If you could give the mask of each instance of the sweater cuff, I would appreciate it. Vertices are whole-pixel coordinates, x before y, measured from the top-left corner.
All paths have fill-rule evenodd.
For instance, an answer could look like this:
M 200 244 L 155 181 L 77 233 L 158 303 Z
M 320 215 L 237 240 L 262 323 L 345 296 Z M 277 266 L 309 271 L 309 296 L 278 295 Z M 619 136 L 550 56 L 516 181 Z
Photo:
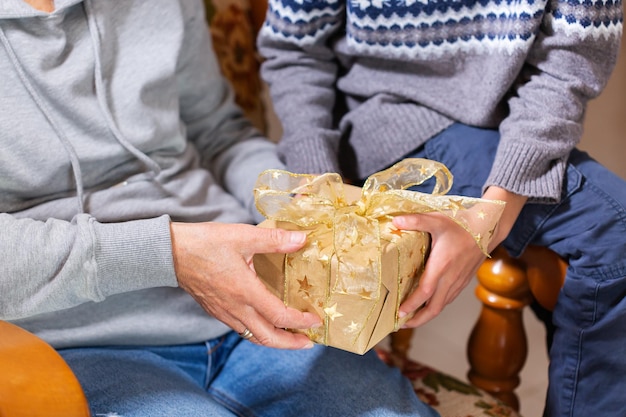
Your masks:
M 306 174 L 321 174 L 329 172 L 336 173 L 340 173 L 340 169 L 338 161 L 339 133 L 335 131 L 327 131 L 316 136 L 312 136 L 293 138 L 283 138 L 278 144 L 278 148 L 279 154 L 285 163 L 287 169 L 293 173 Z
M 170 231 L 170 217 L 165 215 L 157 218 L 116 223 L 99 223 L 94 220 L 92 224 L 96 245 L 95 253 L 98 293 L 104 297 L 125 292 L 157 287 L 178 287 L 174 267 Z
M 522 143 L 512 143 L 503 147 L 501 143 L 489 176 L 483 188 L 483 192 L 490 186 L 498 186 L 519 195 L 527 196 L 530 203 L 556 203 L 560 201 L 563 181 L 567 160 L 567 156 L 557 159 L 548 159 L 546 153 Z

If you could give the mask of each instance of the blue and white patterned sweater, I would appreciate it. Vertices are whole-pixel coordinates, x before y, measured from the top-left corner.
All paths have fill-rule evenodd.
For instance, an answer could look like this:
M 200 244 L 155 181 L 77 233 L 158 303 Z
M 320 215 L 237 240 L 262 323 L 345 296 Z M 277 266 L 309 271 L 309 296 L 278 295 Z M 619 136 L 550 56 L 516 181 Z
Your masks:
M 270 0 L 270 7 L 259 40 L 260 51 L 266 58 L 262 72 L 270 86 L 275 109 L 282 122 L 284 133 L 279 147 L 289 169 L 302 172 L 344 171 L 345 175 L 362 178 L 394 162 L 455 121 L 477 126 L 499 128 L 503 138 L 487 185 L 497 185 L 528 197 L 533 201 L 555 201 L 559 199 L 565 163 L 570 150 L 580 141 L 585 105 L 604 88 L 615 63 L 621 39 L 623 13 L 621 1 L 464 0 Z M 338 161 L 339 141 L 342 136 L 348 139 L 356 160 Z M 339 102 L 347 110 L 339 120 L 331 111 Z M 347 164 L 355 171 L 346 172 Z

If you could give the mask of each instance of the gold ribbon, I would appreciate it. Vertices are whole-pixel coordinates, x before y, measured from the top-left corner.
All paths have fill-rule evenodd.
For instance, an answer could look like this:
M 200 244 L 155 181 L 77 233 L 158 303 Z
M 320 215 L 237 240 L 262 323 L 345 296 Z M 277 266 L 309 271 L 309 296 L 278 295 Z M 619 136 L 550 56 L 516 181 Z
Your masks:
M 281 170 L 267 170 L 259 176 L 254 192 L 257 208 L 268 219 L 295 224 L 308 232 L 307 244 L 299 252 L 285 256 L 284 302 L 297 308 L 306 309 L 297 299 L 305 298 L 324 319 L 323 334 L 306 333 L 316 342 L 328 344 L 329 324 L 344 314 L 336 308 L 340 299 L 369 300 L 366 316 L 371 314 L 380 298 L 381 275 L 381 241 L 390 241 L 407 232 L 396 230 L 391 223 L 393 216 L 403 214 L 438 212 L 448 217 L 471 234 L 482 251 L 487 255 L 487 247 L 504 206 L 503 202 L 466 197 L 445 195 L 452 185 L 452 175 L 443 164 L 430 160 L 414 158 L 403 160 L 390 168 L 372 175 L 365 182 L 358 201 L 348 201 L 345 187 L 339 174 L 331 173 L 319 175 L 295 174 Z M 419 185 L 432 178 L 435 183 L 431 194 L 406 190 L 415 185 Z M 364 329 L 364 323 L 352 322 L 347 326 L 356 339 Z

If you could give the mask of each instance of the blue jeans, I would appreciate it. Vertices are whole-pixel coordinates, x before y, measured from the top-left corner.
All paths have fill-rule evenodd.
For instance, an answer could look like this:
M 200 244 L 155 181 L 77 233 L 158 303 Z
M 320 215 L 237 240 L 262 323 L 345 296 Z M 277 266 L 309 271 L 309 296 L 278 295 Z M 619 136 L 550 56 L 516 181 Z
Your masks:
M 59 351 L 77 376 L 87 396 L 93 417 L 101 416 L 138 417 L 269 416 L 281 417 L 296 416 L 300 417 L 399 416 L 437 417 L 436 412 L 418 400 L 408 380 L 403 377 L 398 370 L 384 364 L 373 351 L 361 356 L 332 348 L 317 346 L 309 350 L 291 351 L 260 347 L 242 339 L 232 332 L 218 339 L 192 345 L 154 347 L 101 347 L 63 349 Z
M 503 246 L 514 256 L 519 256 L 529 244 L 548 247 L 566 259 L 569 264 L 565 281 L 549 323 L 554 332 L 550 350 L 549 386 L 545 414 L 552 417 L 626 416 L 626 282 L 626 182 L 612 173 L 583 152 L 575 149 L 570 155 L 563 186 L 562 199 L 558 204 L 527 204 Z M 493 162 L 499 139 L 499 132 L 455 124 L 430 140 L 408 157 L 420 157 L 443 162 L 455 176 L 450 194 L 479 197 Z

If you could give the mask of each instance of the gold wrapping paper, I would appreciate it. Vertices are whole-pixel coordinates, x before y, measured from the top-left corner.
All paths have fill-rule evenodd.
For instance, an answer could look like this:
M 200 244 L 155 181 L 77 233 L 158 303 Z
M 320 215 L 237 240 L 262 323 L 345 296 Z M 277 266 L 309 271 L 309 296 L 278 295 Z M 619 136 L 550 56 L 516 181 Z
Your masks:
M 338 174 L 307 175 L 278 170 L 265 171 L 259 177 L 255 190 L 256 207 L 267 219 L 260 226 L 303 230 L 308 234 L 306 246 L 292 254 L 258 254 L 253 258 L 256 272 L 269 288 L 290 307 L 317 313 L 324 320 L 321 328 L 293 331 L 305 334 L 314 342 L 361 354 L 365 353 L 391 332 L 396 330 L 410 317 L 398 318 L 398 307 L 417 285 L 425 262 L 430 241 L 427 233 L 396 229 L 391 223 L 393 216 L 401 214 L 437 212 L 446 215 L 471 234 L 484 254 L 505 203 L 474 198 L 446 195 L 452 183 L 452 175 L 443 164 L 423 159 L 406 159 L 388 169 L 369 176 L 362 189 L 344 184 Z M 434 177 L 436 181 L 431 195 L 405 189 Z

